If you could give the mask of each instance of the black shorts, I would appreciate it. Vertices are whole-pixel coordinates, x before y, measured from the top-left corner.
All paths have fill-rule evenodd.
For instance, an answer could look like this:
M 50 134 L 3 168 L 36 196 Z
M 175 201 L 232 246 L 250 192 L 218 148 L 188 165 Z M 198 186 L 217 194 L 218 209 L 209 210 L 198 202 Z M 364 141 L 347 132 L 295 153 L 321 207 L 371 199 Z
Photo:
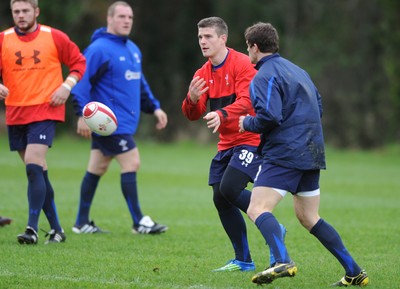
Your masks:
M 91 149 L 98 149 L 106 156 L 113 156 L 121 154 L 133 149 L 137 146 L 134 140 L 132 135 L 119 135 L 103 136 L 99 136 L 95 134 L 92 134 L 92 142 Z
M 264 162 L 259 173 L 257 175 L 254 183 L 254 187 L 268 187 L 284 191 L 290 192 L 293 194 L 300 193 L 311 192 L 319 190 L 320 170 L 300 170 L 291 168 L 287 168 L 279 166 Z
M 36 122 L 28 124 L 20 125 L 8 125 L 9 146 L 11 151 L 21 151 L 25 150 L 28 144 L 44 144 L 51 148 L 55 133 L 57 121 L 51 120 L 46 120 L 44 121 Z
M 243 145 L 222 151 L 219 151 L 213 159 L 210 166 L 209 179 L 209 185 L 221 182 L 224 173 L 228 165 L 233 167 L 248 175 L 253 181 L 257 173 L 262 162 L 262 158 L 257 152 L 257 147 L 253 146 Z

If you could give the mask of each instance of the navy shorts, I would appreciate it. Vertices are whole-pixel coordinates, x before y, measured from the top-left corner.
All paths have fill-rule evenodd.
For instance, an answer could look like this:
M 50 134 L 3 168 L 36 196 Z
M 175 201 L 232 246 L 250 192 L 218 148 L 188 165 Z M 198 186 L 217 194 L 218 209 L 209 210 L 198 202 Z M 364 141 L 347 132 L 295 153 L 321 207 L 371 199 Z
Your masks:
M 260 171 L 257 175 L 254 183 L 254 187 L 268 187 L 290 192 L 294 194 L 302 192 L 309 192 L 319 190 L 320 170 L 301 170 L 283 167 L 264 162 L 261 167 Z
M 44 144 L 51 148 L 55 133 L 57 121 L 51 120 L 46 120 L 44 121 L 36 122 L 28 124 L 20 125 L 11 125 L 7 127 L 8 131 L 10 151 L 21 151 L 25 150 L 28 144 Z
M 228 165 L 233 167 L 248 175 L 253 181 L 257 173 L 262 162 L 262 158 L 257 152 L 257 147 L 253 146 L 243 145 L 222 151 L 219 151 L 213 159 L 210 166 L 209 181 L 209 185 L 221 182 L 224 173 Z
M 121 154 L 133 149 L 137 146 L 134 140 L 132 135 L 119 135 L 103 136 L 99 136 L 95 134 L 92 134 L 92 142 L 91 149 L 98 149 L 106 156 L 113 156 Z

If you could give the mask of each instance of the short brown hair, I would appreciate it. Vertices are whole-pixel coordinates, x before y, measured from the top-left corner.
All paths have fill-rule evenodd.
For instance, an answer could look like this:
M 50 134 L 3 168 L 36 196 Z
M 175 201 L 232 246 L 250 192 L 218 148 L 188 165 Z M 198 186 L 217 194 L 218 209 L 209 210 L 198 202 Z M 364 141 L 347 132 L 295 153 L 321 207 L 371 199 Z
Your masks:
M 10 3 L 10 8 L 12 8 L 12 5 L 17 2 L 25 2 L 31 4 L 33 8 L 38 8 L 38 0 L 11 0 Z
M 256 44 L 259 50 L 263 53 L 275 53 L 279 51 L 279 38 L 277 30 L 269 23 L 258 22 L 252 26 L 248 27 L 245 32 L 245 39 L 247 43 L 250 47 Z
M 127 2 L 123 1 L 117 1 L 115 2 L 109 6 L 108 10 L 107 11 L 107 16 L 113 16 L 115 11 L 115 8 L 120 5 L 123 6 L 131 7 Z
M 199 29 L 200 28 L 214 28 L 218 36 L 220 36 L 224 34 L 228 36 L 228 27 L 224 20 L 222 18 L 218 17 L 208 17 L 210 18 L 205 18 L 199 21 L 197 25 Z

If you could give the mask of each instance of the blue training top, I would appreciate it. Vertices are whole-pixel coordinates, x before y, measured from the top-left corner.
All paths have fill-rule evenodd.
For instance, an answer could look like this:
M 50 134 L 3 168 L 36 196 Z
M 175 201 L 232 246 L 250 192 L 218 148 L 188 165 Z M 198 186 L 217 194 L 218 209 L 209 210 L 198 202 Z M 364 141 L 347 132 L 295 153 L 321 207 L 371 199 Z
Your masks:
M 95 31 L 91 39 L 91 43 L 84 52 L 87 62 L 87 67 L 84 76 L 72 90 L 74 108 L 77 115 L 81 116 L 84 105 L 91 101 L 96 101 L 106 104 L 115 114 L 118 121 L 118 127 L 114 134 L 129 134 L 133 135 L 136 131 L 140 117 L 140 112 L 153 113 L 156 109 L 160 108 L 160 103 L 154 96 L 142 72 L 142 64 L 141 66 L 142 55 L 138 46 L 126 37 L 114 35 L 106 32 L 106 28 L 104 27 Z
M 258 72 L 250 84 L 250 91 L 252 103 L 256 113 L 255 117 L 246 117 L 243 124 L 246 130 L 262 134 L 261 139 L 262 153 L 264 161 L 285 167 L 302 170 L 310 170 L 325 169 L 325 152 L 321 119 L 322 115 L 322 103 L 320 94 L 308 74 L 301 68 L 276 53 L 262 58 L 256 65 Z

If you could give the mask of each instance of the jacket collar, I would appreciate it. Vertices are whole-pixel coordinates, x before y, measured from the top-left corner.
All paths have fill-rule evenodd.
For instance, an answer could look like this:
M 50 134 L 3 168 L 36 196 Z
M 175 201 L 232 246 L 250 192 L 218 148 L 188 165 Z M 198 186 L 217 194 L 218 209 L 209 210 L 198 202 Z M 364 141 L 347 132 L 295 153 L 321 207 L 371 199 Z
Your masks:
M 258 71 L 262 65 L 270 59 L 272 59 L 270 58 L 280 57 L 279 53 L 275 53 L 270 55 L 269 55 L 262 58 L 258 61 L 255 67 Z

